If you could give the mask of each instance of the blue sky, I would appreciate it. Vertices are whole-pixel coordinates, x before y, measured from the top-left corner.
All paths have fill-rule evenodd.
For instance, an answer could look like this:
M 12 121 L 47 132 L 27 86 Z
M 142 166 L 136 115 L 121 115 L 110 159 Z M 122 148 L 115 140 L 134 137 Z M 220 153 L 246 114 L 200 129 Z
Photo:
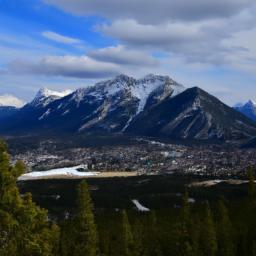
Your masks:
M 106 79 L 122 73 L 137 77 L 141 77 L 149 73 L 168 75 L 188 87 L 198 86 L 210 92 L 229 104 L 256 98 L 256 4 L 251 0 L 224 0 L 218 3 L 212 0 L 182 0 L 178 1 L 170 0 L 107 0 L 8 0 L 0 0 L 0 94 L 12 94 L 27 101 L 31 100 L 38 89 L 42 87 L 59 90 L 72 89 L 93 84 L 99 80 Z

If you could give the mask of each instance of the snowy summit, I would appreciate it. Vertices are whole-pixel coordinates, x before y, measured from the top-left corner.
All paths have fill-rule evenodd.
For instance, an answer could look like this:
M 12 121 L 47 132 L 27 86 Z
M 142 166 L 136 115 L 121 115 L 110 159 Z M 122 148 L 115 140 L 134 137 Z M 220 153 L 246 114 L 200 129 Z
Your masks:
M 72 90 L 66 90 L 61 92 L 55 91 L 49 89 L 44 87 L 40 89 L 33 100 L 30 104 L 34 106 L 45 106 L 51 102 L 57 99 L 62 98 L 72 93 Z

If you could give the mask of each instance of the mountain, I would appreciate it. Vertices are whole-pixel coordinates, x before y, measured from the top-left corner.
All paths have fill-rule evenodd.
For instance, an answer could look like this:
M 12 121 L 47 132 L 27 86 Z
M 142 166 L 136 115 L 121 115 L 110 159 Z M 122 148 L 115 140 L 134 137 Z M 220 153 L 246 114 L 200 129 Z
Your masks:
M 79 89 L 74 92 L 63 97 L 52 93 L 48 94 L 43 90 L 39 91 L 34 100 L 19 111 L 17 115 L 11 119 L 5 121 L 1 130 L 16 131 L 34 131 L 39 129 L 69 132 L 120 132 L 125 131 L 129 124 L 139 113 L 163 100 L 168 97 L 173 97 L 186 89 L 183 86 L 177 83 L 167 76 L 160 76 L 151 74 L 141 79 L 136 79 L 124 75 L 120 75 L 112 79 L 97 83 L 93 86 Z
M 61 132 L 74 134 L 79 133 L 122 133 L 145 136 L 163 137 L 181 139 L 218 140 L 222 141 L 237 140 L 248 140 L 256 135 L 256 124 L 240 113 L 226 105 L 206 92 L 196 87 L 187 89 L 167 76 L 154 75 L 150 74 L 141 79 L 137 79 L 124 75 L 120 75 L 112 79 L 97 83 L 93 86 L 79 89 L 71 93 L 55 93 L 46 89 L 40 90 L 33 101 L 27 104 L 16 113 L 1 121 L 0 133 L 32 133 L 53 132 L 57 134 Z
M 240 104 L 233 107 L 238 111 L 242 113 L 251 119 L 255 121 L 256 121 L 256 102 L 255 102 L 251 100 L 248 101 L 248 102 L 243 105 L 244 104 Z
M 73 93 L 72 92 L 71 90 L 66 90 L 62 92 L 53 91 L 46 88 L 41 88 L 36 95 L 32 102 L 29 103 L 30 106 L 36 107 L 38 108 L 47 106 L 47 105 L 56 100 L 66 96 L 69 94 Z
M 6 119 L 6 118 L 11 116 L 15 114 L 18 110 L 17 108 L 10 106 L 0 106 L 0 120 L 2 119 Z
M 199 88 L 195 87 L 186 90 L 186 91 L 173 98 L 167 98 L 159 104 L 150 108 L 139 115 L 132 121 L 127 130 L 128 133 L 146 136 L 163 137 L 189 139 L 198 139 L 203 140 L 208 139 L 225 141 L 232 140 L 245 140 L 251 138 L 256 135 L 256 124 L 238 112 L 224 104 L 216 98 Z
M 2 118 L 0 118 L 0 123 L 1 125 L 0 130 L 4 133 L 14 133 L 12 132 L 18 133 L 29 132 L 36 129 L 36 128 L 41 129 L 40 125 L 41 124 L 37 122 L 43 114 L 47 106 L 55 101 L 73 92 L 69 90 L 62 92 L 58 92 L 50 90 L 46 88 L 41 88 L 38 92 L 33 100 L 25 105 L 21 108 L 16 110 Z M 1 117 L 1 112 L 0 115 Z

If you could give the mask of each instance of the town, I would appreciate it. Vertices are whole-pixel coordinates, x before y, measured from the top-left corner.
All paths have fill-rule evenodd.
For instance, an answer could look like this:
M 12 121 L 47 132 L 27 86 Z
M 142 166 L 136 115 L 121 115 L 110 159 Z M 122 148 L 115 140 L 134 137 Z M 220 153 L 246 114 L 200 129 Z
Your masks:
M 247 168 L 250 166 L 255 166 L 256 150 L 252 149 L 242 150 L 238 148 L 225 147 L 217 144 L 195 144 L 188 145 L 172 143 L 165 143 L 141 138 L 137 138 L 132 145 L 105 145 L 97 147 L 68 147 L 65 149 L 58 149 L 52 139 L 41 143 L 38 148 L 12 153 L 12 161 L 14 162 L 19 159 L 23 160 L 28 167 L 28 171 L 44 171 L 49 169 L 79 165 L 84 165 L 86 170 L 104 172 L 132 172 L 136 171 L 139 174 L 167 174 L 174 173 L 201 175 L 214 177 L 227 176 L 225 177 L 235 176 L 242 177 L 246 175 Z

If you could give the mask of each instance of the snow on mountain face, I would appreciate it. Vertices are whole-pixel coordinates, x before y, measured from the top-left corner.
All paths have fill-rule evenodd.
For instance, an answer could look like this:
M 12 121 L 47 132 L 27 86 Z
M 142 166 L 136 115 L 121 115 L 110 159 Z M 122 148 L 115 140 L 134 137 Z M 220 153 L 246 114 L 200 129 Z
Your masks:
M 151 93 L 160 88 L 165 86 L 166 91 L 165 91 L 164 95 L 162 95 L 163 98 L 171 94 L 172 98 L 185 90 L 183 86 L 177 83 L 167 76 L 162 76 L 149 74 L 143 78 L 136 81 L 135 86 L 132 87 L 131 90 L 132 95 L 140 100 L 139 106 L 138 109 L 137 114 L 142 111 L 143 111 L 147 101 Z
M 15 122 L 15 127 L 19 126 L 19 129 L 27 130 L 44 125 L 44 129 L 56 129 L 78 132 L 124 132 L 131 122 L 142 112 L 158 104 L 166 99 L 177 95 L 185 90 L 183 86 L 177 83 L 167 76 L 153 75 L 148 75 L 141 79 L 137 79 L 124 75 L 120 75 L 114 78 L 97 83 L 93 86 L 78 89 L 68 96 L 69 91 L 64 93 L 54 92 L 45 88 L 40 90 L 33 101 L 23 108 L 19 116 L 23 116 L 18 126 Z M 23 121 L 27 118 L 27 122 Z
M 52 102 L 53 101 L 57 99 L 62 98 L 72 93 L 72 91 L 70 90 L 66 90 L 62 92 L 53 91 L 46 88 L 41 88 L 38 92 L 33 100 L 30 104 L 30 105 L 38 107 L 39 106 L 45 106 Z
M 186 89 L 183 86 L 177 83 L 167 76 L 154 75 L 150 74 L 142 78 L 137 80 L 131 77 L 122 74 L 112 79 L 100 82 L 95 85 L 96 86 L 90 87 L 93 94 L 101 96 L 102 94 L 108 96 L 112 96 L 123 90 L 129 91 L 132 97 L 134 97 L 138 99 L 142 102 L 140 108 L 143 109 L 144 104 L 149 95 L 154 91 L 160 87 L 165 85 L 172 87 L 173 93 L 173 97 Z
M 21 100 L 12 95 L 5 94 L 7 95 L 0 95 L 0 106 L 4 106 L 20 108 L 23 106 L 24 106 L 25 103 Z
M 147 101 L 149 97 L 152 93 L 158 89 L 165 87 L 170 90 L 166 90 L 166 94 L 172 94 L 173 97 L 185 90 L 183 86 L 177 83 L 167 76 L 154 75 L 150 74 L 142 78 L 137 80 L 131 77 L 124 75 L 120 75 L 113 79 L 99 83 L 95 85 L 96 90 L 102 93 L 102 89 L 104 93 L 109 96 L 112 96 L 123 90 L 130 92 L 131 96 L 139 100 L 139 104 L 137 114 L 142 111 L 143 111 Z
M 105 101 L 105 106 L 102 111 L 98 111 L 98 115 L 94 119 L 93 124 L 97 123 L 103 119 L 107 119 L 110 114 L 116 109 L 126 106 L 126 109 L 130 109 L 129 113 L 126 112 L 126 118 L 128 118 L 121 131 L 125 131 L 132 119 L 144 110 L 150 98 L 154 98 L 151 103 L 156 103 L 169 96 L 175 96 L 185 90 L 183 86 L 177 83 L 167 76 L 151 75 L 153 74 L 148 75 L 143 78 L 137 80 L 131 77 L 121 74 L 115 78 L 97 83 L 96 85 L 88 88 L 77 90 L 71 99 L 76 100 L 78 105 L 84 100 L 85 96 L 93 98 L 92 100 Z M 132 109 L 136 108 L 135 111 L 131 110 L 131 106 L 135 106 Z M 88 127 L 88 124 L 86 124 L 81 128 Z M 116 127 L 117 124 L 112 124 L 112 127 Z
M 60 92 L 55 91 L 47 89 L 48 88 L 41 88 L 37 94 L 36 97 L 48 97 L 52 96 L 61 97 L 59 98 L 67 96 L 68 94 L 72 93 L 72 90 L 67 90 Z

